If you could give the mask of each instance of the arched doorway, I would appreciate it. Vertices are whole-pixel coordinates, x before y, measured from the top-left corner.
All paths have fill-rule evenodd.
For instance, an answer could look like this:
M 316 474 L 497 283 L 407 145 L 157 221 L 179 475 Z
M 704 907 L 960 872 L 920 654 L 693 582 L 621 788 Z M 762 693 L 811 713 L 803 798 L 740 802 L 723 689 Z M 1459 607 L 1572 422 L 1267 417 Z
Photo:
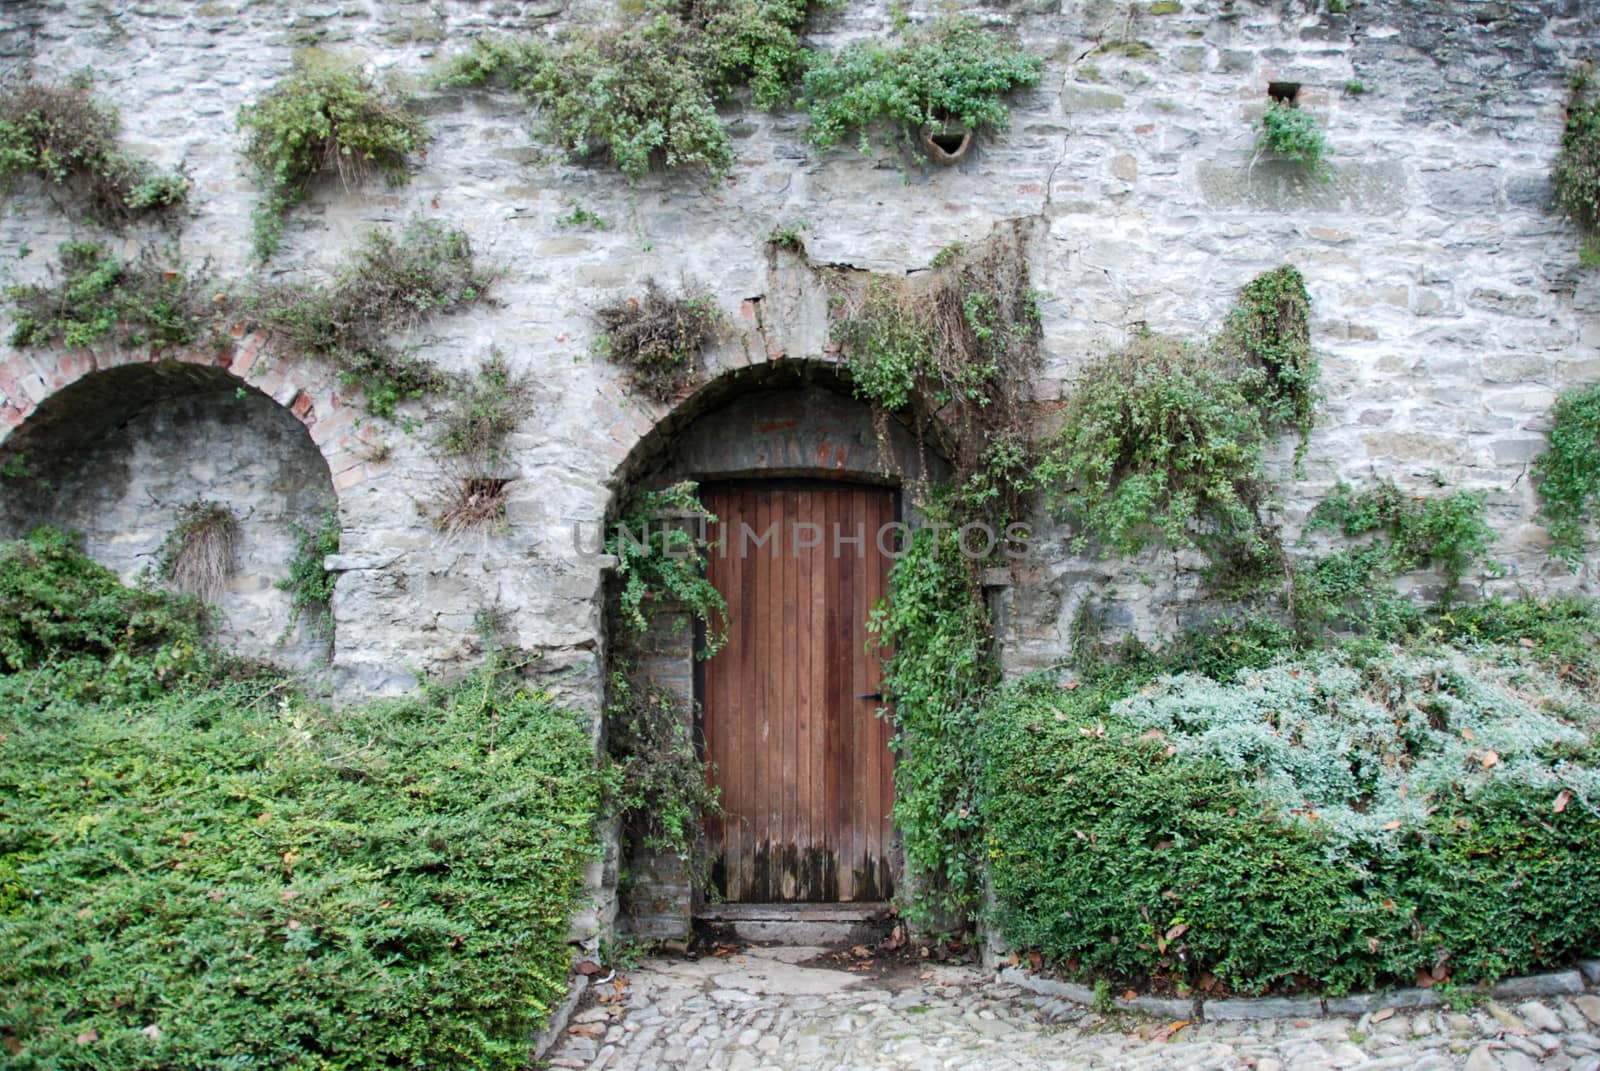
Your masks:
M 886 592 L 899 526 L 915 515 L 915 488 L 944 478 L 947 468 L 902 423 L 877 416 L 856 398 L 836 363 L 787 361 L 732 371 L 675 409 L 631 454 L 617 495 L 687 479 L 699 484 L 701 503 L 719 520 L 709 527 L 708 575 L 729 604 L 729 644 L 708 662 L 694 661 L 694 635 L 678 608 L 655 606 L 648 637 L 634 645 L 633 657 L 654 682 L 677 690 L 720 790 L 723 814 L 707 822 L 705 850 L 718 917 L 742 905 L 777 913 L 804 905 L 877 906 L 892 896 L 901 872 L 890 813 L 893 805 L 892 722 L 879 716 L 879 657 L 869 642 L 868 615 Z M 626 863 L 631 881 L 622 898 L 622 927 L 640 936 L 679 936 L 707 900 L 693 896 L 684 868 L 634 851 Z
M 329 467 L 301 419 L 253 386 L 214 365 L 170 361 L 119 365 L 82 375 L 42 401 L 0 446 L 0 460 L 8 461 L 0 503 L 0 537 L 12 537 L 44 523 L 81 533 L 86 553 L 130 582 L 158 574 L 164 546 L 186 507 L 211 502 L 235 520 L 228 574 L 209 598 L 220 611 L 212 621 L 218 641 L 239 653 L 296 669 L 309 669 L 327 657 L 327 643 L 302 625 L 291 627 L 291 594 L 275 586 L 287 576 L 302 530 L 313 529 L 336 503 Z

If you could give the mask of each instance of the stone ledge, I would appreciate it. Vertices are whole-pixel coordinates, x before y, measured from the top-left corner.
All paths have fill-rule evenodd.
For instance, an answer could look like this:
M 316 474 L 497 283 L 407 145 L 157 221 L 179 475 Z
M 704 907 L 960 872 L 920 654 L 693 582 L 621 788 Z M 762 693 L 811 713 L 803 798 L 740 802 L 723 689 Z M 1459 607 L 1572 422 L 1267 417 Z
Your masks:
M 545 1026 L 537 1035 L 534 1042 L 534 1062 L 541 1061 L 564 1033 L 575 1010 L 589 987 L 590 979 L 587 975 L 574 974 L 567 997 L 551 1014 Z
M 1143 1012 L 1164 1017 L 1191 1017 L 1196 1020 L 1252 1020 L 1344 1016 L 1355 1017 L 1383 1009 L 1408 1009 L 1436 1007 L 1441 1001 L 1435 992 L 1417 987 L 1384 992 L 1359 994 L 1340 998 L 1304 997 L 1233 998 L 1209 1001 L 1139 996 L 1129 1000 L 1117 999 L 1112 1002 L 1118 1010 Z M 1503 980 L 1488 989 L 1486 997 L 1514 999 L 1582 994 L 1585 990 L 1585 977 L 1600 978 L 1600 960 L 1588 959 L 1579 962 L 1583 970 L 1569 970 Z M 1089 986 L 1041 977 L 1020 967 L 1010 966 L 998 971 L 998 982 L 1017 985 L 1037 994 L 1059 998 L 1090 1007 L 1095 993 Z

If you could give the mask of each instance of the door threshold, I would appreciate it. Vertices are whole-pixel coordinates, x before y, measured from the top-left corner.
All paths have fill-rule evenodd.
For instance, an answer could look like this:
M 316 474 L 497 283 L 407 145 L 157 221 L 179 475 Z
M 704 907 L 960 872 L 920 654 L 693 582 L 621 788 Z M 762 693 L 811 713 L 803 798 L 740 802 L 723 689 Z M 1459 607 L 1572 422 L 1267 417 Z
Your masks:
M 703 904 L 694 911 L 695 923 L 718 934 L 758 943 L 826 946 L 846 944 L 874 943 L 887 937 L 893 925 L 891 904 L 883 902 L 864 903 L 763 903 Z
M 830 903 L 802 902 L 779 902 L 775 903 L 732 903 L 706 904 L 696 908 L 695 917 L 718 922 L 755 921 L 824 921 L 851 922 L 870 921 L 888 917 L 892 906 L 886 902 L 852 902 Z

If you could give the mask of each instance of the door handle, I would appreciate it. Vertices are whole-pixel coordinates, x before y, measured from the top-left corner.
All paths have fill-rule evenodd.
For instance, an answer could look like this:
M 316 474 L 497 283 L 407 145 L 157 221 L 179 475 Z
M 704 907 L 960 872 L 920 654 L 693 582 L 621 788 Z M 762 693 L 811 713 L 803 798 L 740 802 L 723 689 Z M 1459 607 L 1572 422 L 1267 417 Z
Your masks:
M 871 700 L 881 702 L 883 701 L 883 696 L 881 692 L 861 694 L 855 697 L 859 700 Z

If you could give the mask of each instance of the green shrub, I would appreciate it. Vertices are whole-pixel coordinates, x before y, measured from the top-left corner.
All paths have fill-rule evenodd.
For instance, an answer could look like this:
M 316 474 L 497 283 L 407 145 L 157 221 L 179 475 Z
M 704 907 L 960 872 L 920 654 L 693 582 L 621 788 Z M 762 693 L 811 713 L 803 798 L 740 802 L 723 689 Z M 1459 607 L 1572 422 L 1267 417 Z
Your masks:
M 1159 976 L 1196 983 L 1209 972 L 1231 989 L 1255 993 L 1278 985 L 1340 990 L 1411 982 L 1417 971 L 1438 969 L 1455 982 L 1477 982 L 1554 963 L 1600 938 L 1600 887 L 1593 882 L 1600 719 L 1591 701 L 1544 676 L 1491 657 L 1403 652 L 1359 664 L 1331 656 L 1240 673 L 1231 684 L 1194 677 L 1168 678 L 1118 704 L 1128 687 L 1063 689 L 1041 678 L 1017 686 L 988 707 L 979 722 L 986 843 L 998 925 L 1008 943 L 1084 969 L 1136 980 Z
M 5 992 L 7 1066 L 18 1071 L 128 1069 L 468 1067 L 512 1071 L 528 1066 L 532 1035 L 568 990 L 568 919 L 580 895 L 582 867 L 598 852 L 593 825 L 600 794 L 589 729 L 582 717 L 490 670 L 451 688 L 336 713 L 305 701 L 277 679 L 181 688 L 155 702 L 69 702 L 52 693 L 47 676 L 0 677 L 0 789 L 9 803 L 0 832 L 0 992 Z
M 1262 118 L 1257 140 L 1257 150 L 1299 163 L 1325 182 L 1332 176 L 1326 158 L 1329 152 L 1325 140 L 1312 114 L 1289 103 L 1272 100 L 1268 104 Z
M 134 216 L 175 206 L 186 198 L 190 182 L 181 174 L 162 174 L 146 161 L 127 155 L 117 146 L 119 119 L 115 108 L 92 97 L 86 85 L 50 86 L 21 81 L 0 87 L 0 185 L 8 184 L 19 174 L 31 173 L 52 184 L 67 187 L 80 195 L 91 216 L 102 223 L 119 223 Z
M 195 341 L 203 332 L 210 314 L 181 263 L 168 264 L 146 249 L 132 262 L 116 258 L 100 243 L 71 241 L 60 245 L 60 268 L 52 285 L 29 284 L 6 287 L 5 296 L 12 306 L 13 327 L 9 342 L 15 346 L 86 346 L 110 336 L 120 345 L 182 346 Z
M 1563 391 L 1553 407 L 1547 449 L 1533 461 L 1533 476 L 1540 501 L 1540 519 L 1549 529 L 1552 539 L 1551 552 L 1576 569 L 1584 550 L 1584 525 L 1591 519 L 1600 500 L 1600 385 Z
M 1600 225 L 1600 102 L 1591 91 L 1589 75 L 1585 69 L 1574 76 L 1561 145 L 1552 176 L 1556 206 L 1577 223 L 1585 235 L 1585 242 L 1580 252 L 1581 263 L 1586 267 L 1600 266 L 1600 236 L 1596 232 Z
M 712 658 L 727 643 L 727 608 L 724 598 L 704 574 L 705 546 L 703 530 L 698 530 L 697 518 L 714 523 L 696 496 L 697 484 L 686 481 L 643 493 L 636 498 L 605 541 L 605 552 L 618 558 L 614 571 L 621 582 L 619 594 L 622 622 L 634 632 L 644 632 L 650 625 L 644 609 L 648 600 L 660 597 L 680 604 L 705 626 L 704 646 L 695 657 Z
M 329 360 L 346 386 L 360 389 L 371 412 L 392 419 L 399 404 L 447 387 L 446 379 L 436 368 L 390 341 L 396 333 L 413 330 L 434 315 L 457 310 L 480 300 L 495 276 L 477 263 L 467 234 L 431 221 L 415 220 L 396 237 L 387 231 L 370 231 L 331 284 L 263 284 L 246 293 L 243 304 L 266 329 L 282 336 L 304 353 Z
M 1108 551 L 1130 556 L 1152 546 L 1195 547 L 1209 554 L 1217 586 L 1247 587 L 1284 571 L 1275 536 L 1257 516 L 1267 490 L 1262 455 L 1273 434 L 1286 426 L 1299 430 L 1301 452 L 1314 421 L 1318 365 L 1309 339 L 1309 300 L 1299 270 L 1287 265 L 1256 277 L 1244 288 L 1219 337 L 1204 347 L 1150 334 L 1086 367 L 1066 400 L 1061 437 L 1037 465 L 1035 476 L 1054 512 L 1079 528 L 1075 543 L 1079 550 L 1093 543 Z
M 136 694 L 161 690 L 166 677 L 174 681 L 202 667 L 203 609 L 197 601 L 124 587 L 113 573 L 84 556 L 69 535 L 43 526 L 21 540 L 0 544 L 0 676 L 57 664 L 89 662 L 93 671 L 73 682 L 71 691 L 118 692 L 123 685 Z
M 572 157 L 604 157 L 633 180 L 655 167 L 700 167 L 720 178 L 735 162 L 731 142 L 716 105 L 747 84 L 758 107 L 773 109 L 787 104 L 808 55 L 798 35 L 808 9 L 807 0 L 685 0 L 647 5 L 643 15 L 631 25 L 587 33 L 557 49 L 526 41 L 486 41 L 455 61 L 443 79 L 448 85 L 499 85 L 517 90 L 538 107 L 549 137 Z
M 375 168 L 393 185 L 407 181 L 406 156 L 420 150 L 426 139 L 425 127 L 409 110 L 409 99 L 394 90 L 378 88 L 363 72 L 318 57 L 302 58 L 290 75 L 259 101 L 240 108 L 239 127 L 247 134 L 243 154 L 253 166 L 265 196 L 254 212 L 254 251 L 262 261 L 278 249 L 285 213 L 304 198 L 310 182 L 317 174 L 336 173 L 346 186 L 364 181 Z
M 1062 436 L 1038 466 L 1038 477 L 1056 514 L 1077 528 L 1073 546 L 1080 550 L 1092 543 L 1121 554 L 1132 555 L 1152 545 L 1205 546 L 1259 540 L 1256 508 L 1264 493 L 1263 451 L 1267 437 L 1255 398 L 1200 348 L 1158 336 L 1148 336 L 1084 369 L 1066 402 Z
M 1441 596 L 1447 603 L 1456 596 L 1461 581 L 1472 566 L 1485 562 L 1494 534 L 1484 517 L 1486 493 L 1459 491 L 1448 494 L 1421 495 L 1404 493 L 1392 481 L 1381 480 L 1363 492 L 1341 482 L 1313 509 L 1306 524 L 1306 533 L 1335 529 L 1347 537 L 1377 536 L 1362 547 L 1342 552 L 1350 562 L 1360 561 L 1369 565 L 1367 581 L 1386 578 L 1426 567 L 1437 568 L 1446 582 Z
M 1042 60 L 1004 42 L 967 17 L 947 17 L 910 36 L 904 43 L 892 46 L 876 41 L 860 41 L 811 66 L 805 73 L 802 96 L 812 124 L 807 138 L 820 149 L 835 145 L 855 130 L 861 151 L 870 151 L 869 130 L 879 120 L 886 121 L 908 138 L 942 129 L 948 122 L 975 131 L 985 128 L 1005 129 L 1009 117 L 1003 96 L 1015 88 L 1036 85 L 1042 71 Z
M 648 280 L 644 297 L 619 300 L 596 309 L 595 317 L 602 331 L 592 348 L 598 355 L 626 369 L 631 386 L 658 400 L 667 402 L 694 378 L 701 350 L 720 321 L 719 312 L 711 295 L 673 296 L 663 291 L 653 280 Z

